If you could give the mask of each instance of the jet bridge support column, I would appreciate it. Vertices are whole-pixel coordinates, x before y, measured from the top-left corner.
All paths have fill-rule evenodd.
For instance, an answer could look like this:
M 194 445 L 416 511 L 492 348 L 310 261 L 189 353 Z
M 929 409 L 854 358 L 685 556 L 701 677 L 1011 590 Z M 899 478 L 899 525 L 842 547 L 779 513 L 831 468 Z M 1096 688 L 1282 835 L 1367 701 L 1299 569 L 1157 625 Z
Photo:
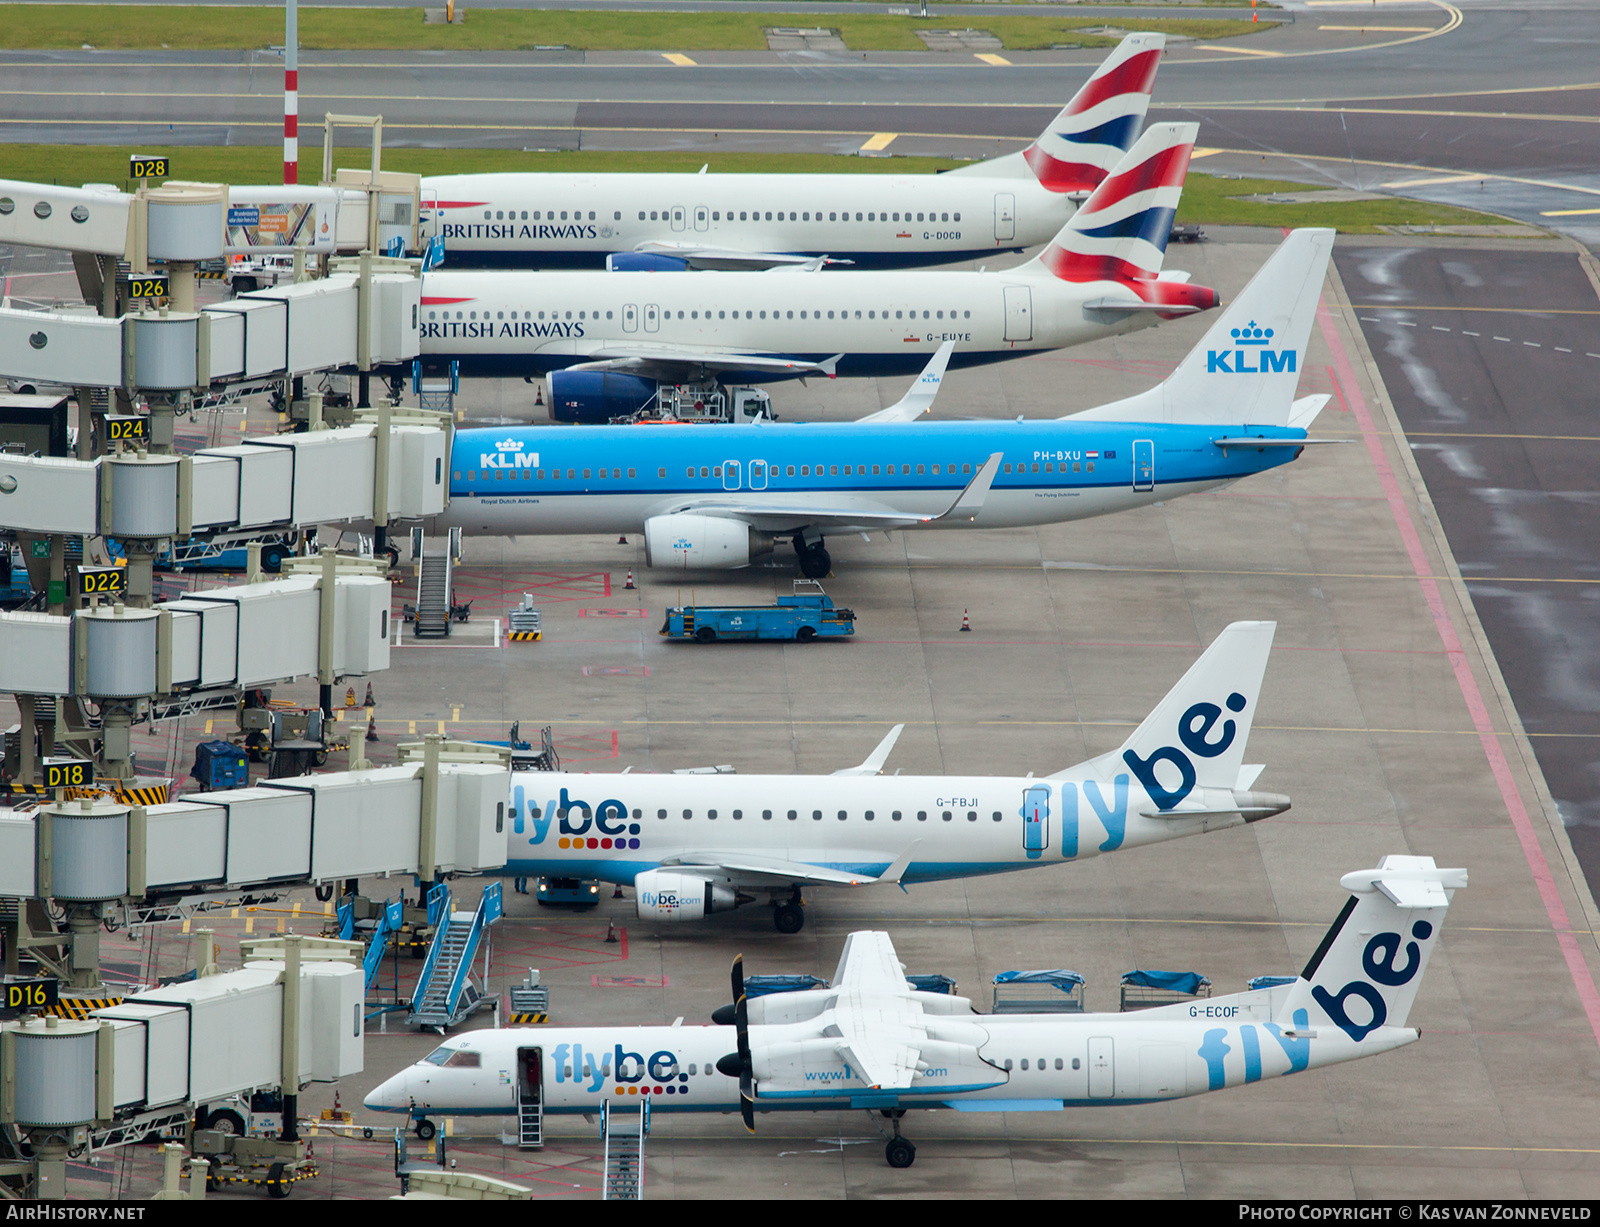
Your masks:
M 297 1111 L 300 1073 L 299 1038 L 301 979 L 300 970 L 302 936 L 287 933 L 284 937 L 284 961 L 281 1033 L 282 1038 L 280 1080 L 282 1096 L 282 1126 L 280 1142 L 298 1142 Z

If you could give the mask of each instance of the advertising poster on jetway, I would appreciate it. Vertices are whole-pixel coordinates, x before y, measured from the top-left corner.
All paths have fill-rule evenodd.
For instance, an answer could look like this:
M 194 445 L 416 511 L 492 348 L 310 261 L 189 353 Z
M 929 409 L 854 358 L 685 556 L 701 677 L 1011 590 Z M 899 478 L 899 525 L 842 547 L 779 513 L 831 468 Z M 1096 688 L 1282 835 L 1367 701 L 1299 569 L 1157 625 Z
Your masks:
M 301 242 L 311 252 L 333 251 L 335 240 L 334 205 L 330 202 L 263 202 L 229 205 L 227 222 L 227 254 L 244 254 L 289 253 Z

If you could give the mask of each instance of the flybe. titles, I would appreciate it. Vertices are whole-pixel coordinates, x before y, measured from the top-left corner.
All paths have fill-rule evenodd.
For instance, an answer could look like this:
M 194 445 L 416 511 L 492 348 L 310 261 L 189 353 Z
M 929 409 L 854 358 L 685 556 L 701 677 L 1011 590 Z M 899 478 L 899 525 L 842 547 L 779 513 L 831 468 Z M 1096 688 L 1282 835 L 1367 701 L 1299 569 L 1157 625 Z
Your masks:
M 479 223 L 475 224 L 457 223 L 445 223 L 439 228 L 444 240 L 457 239 L 545 240 L 550 239 L 595 239 L 599 236 L 595 225 L 578 224 L 546 225 Z
M 421 339 L 486 339 L 582 338 L 586 335 L 584 322 L 540 321 L 452 321 L 422 322 L 421 327 Z

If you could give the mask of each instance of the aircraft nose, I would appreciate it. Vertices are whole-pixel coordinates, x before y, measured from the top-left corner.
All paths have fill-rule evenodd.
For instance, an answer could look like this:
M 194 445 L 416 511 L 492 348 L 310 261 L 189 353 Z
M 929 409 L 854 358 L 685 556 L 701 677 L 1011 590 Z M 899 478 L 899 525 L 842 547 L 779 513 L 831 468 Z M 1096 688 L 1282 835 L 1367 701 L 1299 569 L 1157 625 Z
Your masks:
M 402 1071 L 384 1082 L 367 1094 L 363 1102 L 365 1107 L 371 1110 L 403 1110 L 409 1106 L 409 1071 Z

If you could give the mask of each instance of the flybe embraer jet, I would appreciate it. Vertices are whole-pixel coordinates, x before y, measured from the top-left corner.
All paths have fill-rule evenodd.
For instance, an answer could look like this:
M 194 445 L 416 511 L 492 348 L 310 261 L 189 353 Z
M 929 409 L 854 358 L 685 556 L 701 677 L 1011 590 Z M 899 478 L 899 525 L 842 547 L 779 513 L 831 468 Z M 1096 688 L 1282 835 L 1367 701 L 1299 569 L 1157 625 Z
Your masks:
M 887 410 L 857 423 L 714 426 L 524 427 L 460 430 L 452 448 L 451 505 L 433 524 L 488 535 L 644 532 L 648 564 L 656 568 L 719 569 L 744 567 L 781 539 L 793 542 L 804 574 L 819 578 L 830 570 L 827 534 L 925 527 L 1002 528 L 1062 522 L 1123 510 L 1223 485 L 1294 460 L 1307 442 L 1306 429 L 1328 397 L 1293 399 L 1333 240 L 1330 230 L 1294 231 L 1167 381 L 1141 394 L 1062 419 L 940 423 L 916 419 L 927 398 L 912 390 L 909 415 Z M 726 274 L 680 275 L 680 281 L 711 280 Z M 924 378 L 938 379 L 938 359 Z
M 744 269 L 775 267 L 825 255 L 867 266 L 910 266 L 967 259 L 1002 250 L 1019 250 L 1048 240 L 1134 143 L 1142 127 L 1165 36 L 1143 33 L 1127 36 L 1028 149 L 937 176 L 854 174 L 462 174 L 423 178 L 423 234 L 442 236 L 452 266 L 601 266 L 610 253 L 639 253 L 653 267 Z
M 739 1113 L 753 1133 L 756 1112 L 865 1110 L 893 1123 L 884 1158 L 894 1169 L 912 1166 L 917 1148 L 900 1130 L 908 1109 L 950 1109 L 959 1112 L 1035 1112 L 1160 1102 L 1252 1084 L 1391 1051 L 1419 1040 L 1420 1032 L 1406 1023 L 1454 892 L 1469 884 L 1465 869 L 1438 867 L 1430 856 L 1387 855 L 1375 867 L 1345 874 L 1339 883 L 1351 895 L 1303 971 L 1242 992 L 1126 1013 L 979 1013 L 969 998 L 916 990 L 886 932 L 850 933 L 831 981 L 813 990 L 748 997 L 740 958 L 731 975 L 732 1005 L 716 1011 L 718 1026 L 608 1026 L 487 1029 L 454 1037 L 365 1096 L 367 1109 L 405 1114 L 424 1139 L 437 1132 L 432 1118 L 468 1115 L 542 1120 L 544 1115 L 644 1109 L 652 1113 Z
M 420 344 L 425 362 L 456 361 L 462 375 L 531 376 L 558 370 L 570 375 L 629 377 L 653 396 L 656 381 L 787 379 L 817 373 L 852 375 L 914 374 L 946 340 L 955 341 L 954 365 L 987 363 L 1122 333 L 1218 305 L 1216 291 L 1187 283 L 1187 274 L 1161 272 L 1164 253 L 1198 125 L 1152 125 L 1036 260 L 1008 272 L 938 271 L 825 274 L 802 270 L 702 273 L 540 273 L 432 271 L 423 275 Z M 609 404 L 601 389 L 601 417 L 574 414 L 574 420 L 604 420 L 639 408 L 636 397 Z M 566 384 L 551 381 L 554 411 L 563 412 Z
M 1289 809 L 1289 797 L 1251 791 L 1262 767 L 1244 764 L 1244 756 L 1275 629 L 1272 622 L 1240 622 L 1227 626 L 1120 748 L 1047 777 L 880 776 L 898 728 L 859 766 L 830 776 L 654 775 L 529 772 L 513 775 L 506 875 L 596 878 L 634 887 L 639 918 L 662 922 L 695 921 L 769 894 L 779 932 L 800 931 L 805 886 L 855 888 L 940 881 L 1037 868 L 1258 821 Z

